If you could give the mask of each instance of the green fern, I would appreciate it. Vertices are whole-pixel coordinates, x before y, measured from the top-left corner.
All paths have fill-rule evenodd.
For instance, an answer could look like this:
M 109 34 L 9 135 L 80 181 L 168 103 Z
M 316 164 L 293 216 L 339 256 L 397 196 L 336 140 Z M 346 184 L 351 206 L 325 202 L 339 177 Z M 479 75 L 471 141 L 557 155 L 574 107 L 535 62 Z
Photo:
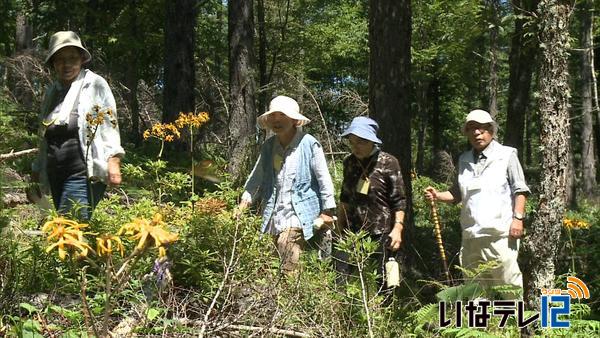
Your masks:
M 437 318 L 439 309 L 438 303 L 432 303 L 424 306 L 420 309 L 413 313 L 409 316 L 411 320 L 417 325 L 415 326 L 421 326 L 432 321 L 432 318 Z
M 499 335 L 494 335 L 480 329 L 479 329 L 464 327 L 462 328 L 450 328 L 442 330 L 442 335 L 445 337 L 468 338 L 497 338 Z

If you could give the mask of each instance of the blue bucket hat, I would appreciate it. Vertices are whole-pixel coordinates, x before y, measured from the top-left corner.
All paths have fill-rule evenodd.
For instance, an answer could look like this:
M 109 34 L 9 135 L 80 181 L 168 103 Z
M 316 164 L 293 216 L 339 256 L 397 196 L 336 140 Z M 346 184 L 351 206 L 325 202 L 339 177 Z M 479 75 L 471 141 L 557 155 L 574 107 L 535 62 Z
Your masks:
M 382 142 L 377 136 L 376 134 L 379 127 L 377 122 L 370 118 L 361 116 L 353 119 L 349 127 L 343 132 L 341 136 L 344 137 L 349 136 L 347 135 L 352 134 L 359 137 L 373 142 L 377 144 L 381 144 Z

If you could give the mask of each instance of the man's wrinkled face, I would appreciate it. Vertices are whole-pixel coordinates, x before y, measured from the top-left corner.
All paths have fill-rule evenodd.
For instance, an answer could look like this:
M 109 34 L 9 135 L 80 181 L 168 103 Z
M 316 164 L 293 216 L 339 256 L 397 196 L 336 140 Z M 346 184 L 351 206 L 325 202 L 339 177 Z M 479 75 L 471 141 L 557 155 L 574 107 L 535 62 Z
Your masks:
M 465 131 L 467 137 L 470 143 L 475 150 L 479 152 L 484 150 L 491 142 L 493 138 L 493 127 L 490 123 L 483 124 L 473 121 L 469 121 L 466 126 Z

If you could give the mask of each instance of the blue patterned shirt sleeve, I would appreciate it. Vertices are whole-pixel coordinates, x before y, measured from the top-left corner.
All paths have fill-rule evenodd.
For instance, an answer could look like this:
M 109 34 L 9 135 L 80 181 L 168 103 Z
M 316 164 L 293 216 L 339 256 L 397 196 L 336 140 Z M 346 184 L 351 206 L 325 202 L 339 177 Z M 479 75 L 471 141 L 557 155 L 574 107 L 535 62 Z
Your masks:
M 245 184 L 244 191 L 242 195 L 242 201 L 246 202 L 251 203 L 255 200 L 259 193 L 263 178 L 262 158 L 259 154 L 259 157 L 254 167 Z
M 336 208 L 334 194 L 334 188 L 327 164 L 324 152 L 320 144 L 317 143 L 313 145 L 313 156 L 311 160 L 311 169 L 315 176 L 319 184 L 319 195 L 321 200 L 322 210 Z

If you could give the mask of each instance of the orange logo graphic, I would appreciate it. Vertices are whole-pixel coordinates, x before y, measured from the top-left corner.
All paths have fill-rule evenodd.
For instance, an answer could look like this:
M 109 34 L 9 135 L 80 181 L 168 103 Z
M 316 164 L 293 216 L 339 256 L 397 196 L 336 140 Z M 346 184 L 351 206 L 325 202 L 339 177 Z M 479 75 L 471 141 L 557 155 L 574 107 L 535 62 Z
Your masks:
M 572 298 L 577 299 L 583 299 L 581 298 L 590 299 L 590 293 L 589 289 L 585 283 L 577 277 L 569 276 L 567 279 L 567 290 L 565 290 Z

